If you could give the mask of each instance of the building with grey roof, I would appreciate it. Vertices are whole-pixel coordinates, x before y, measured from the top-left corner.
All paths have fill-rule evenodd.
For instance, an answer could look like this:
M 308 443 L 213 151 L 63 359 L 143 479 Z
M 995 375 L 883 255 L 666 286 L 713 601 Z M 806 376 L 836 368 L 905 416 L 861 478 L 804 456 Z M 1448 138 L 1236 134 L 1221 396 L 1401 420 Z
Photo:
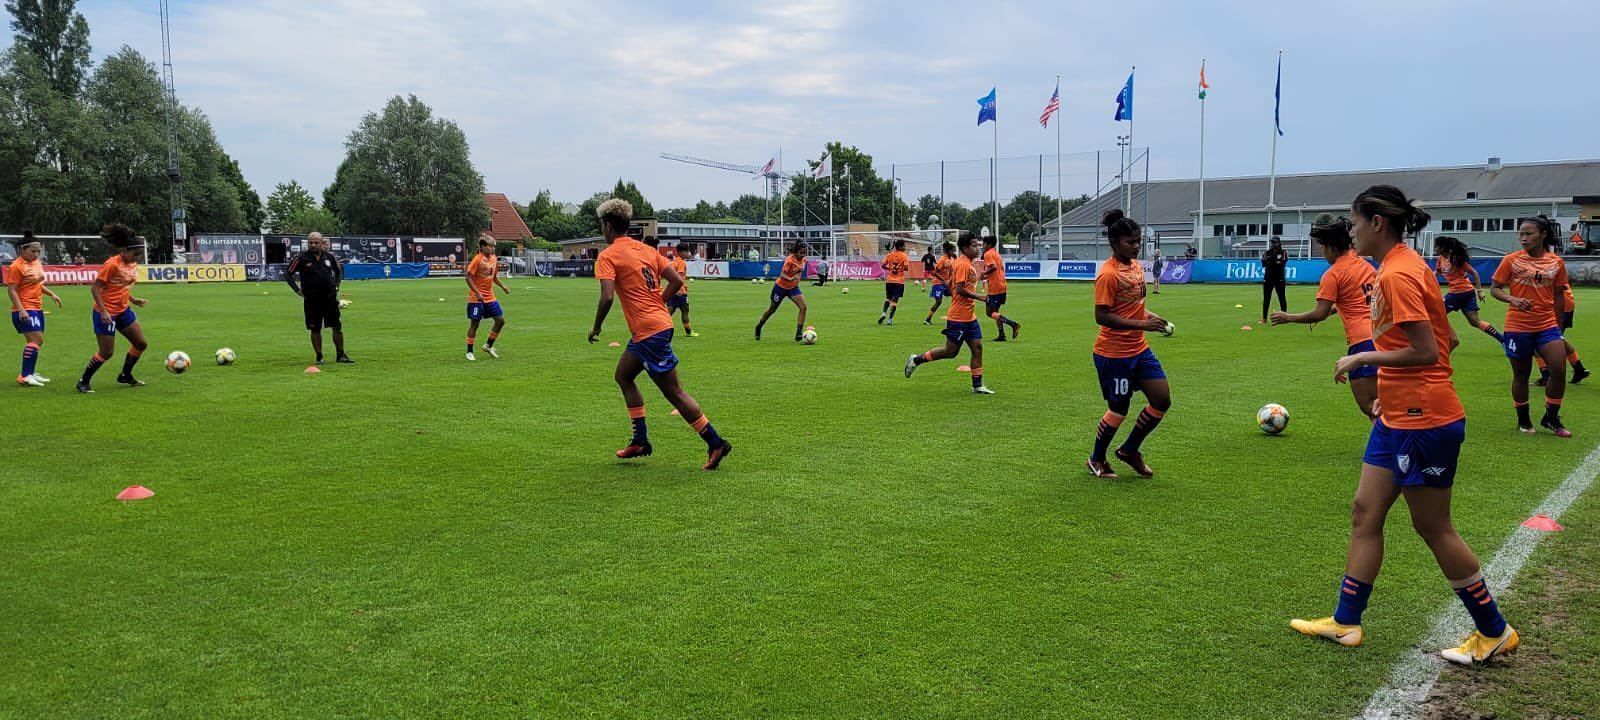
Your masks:
M 1473 165 L 1278 175 L 1274 208 L 1267 208 L 1270 178 L 1263 176 L 1207 179 L 1204 184 L 1205 204 L 1202 221 L 1199 179 L 1166 180 L 1132 184 L 1125 195 L 1118 187 L 1046 224 L 1042 237 L 1034 243 L 1034 255 L 1051 258 L 1104 258 L 1107 253 L 1099 222 L 1105 212 L 1119 206 L 1146 226 L 1145 233 L 1169 256 L 1180 255 L 1192 244 L 1203 257 L 1258 257 L 1271 234 L 1281 236 L 1293 255 L 1310 256 L 1314 251 L 1307 237 L 1311 222 L 1319 212 L 1346 213 L 1354 196 L 1371 185 L 1390 184 L 1402 188 L 1434 217 L 1418 239 L 1422 250 L 1430 251 L 1435 235 L 1452 235 L 1462 239 L 1479 255 L 1501 254 L 1517 248 L 1516 229 L 1520 218 L 1542 213 L 1558 220 L 1568 233 L 1580 219 L 1600 219 L 1600 160 L 1510 163 L 1492 159 Z

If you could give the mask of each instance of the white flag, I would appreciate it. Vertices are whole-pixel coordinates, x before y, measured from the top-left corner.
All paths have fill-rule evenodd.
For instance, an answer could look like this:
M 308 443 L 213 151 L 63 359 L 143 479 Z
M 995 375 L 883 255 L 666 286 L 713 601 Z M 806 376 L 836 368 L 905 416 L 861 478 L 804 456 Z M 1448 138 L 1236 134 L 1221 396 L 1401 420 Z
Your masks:
M 813 179 L 818 179 L 831 177 L 832 173 L 831 156 L 831 152 L 825 154 L 817 166 L 812 171 L 812 175 Z

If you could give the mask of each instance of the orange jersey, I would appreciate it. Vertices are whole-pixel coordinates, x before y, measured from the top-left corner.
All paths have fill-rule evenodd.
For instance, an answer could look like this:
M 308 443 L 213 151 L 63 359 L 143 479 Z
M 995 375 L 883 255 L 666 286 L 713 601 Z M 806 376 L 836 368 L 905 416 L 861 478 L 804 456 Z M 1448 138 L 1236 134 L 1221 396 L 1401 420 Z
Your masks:
M 131 289 L 137 281 L 138 271 L 138 262 L 124 263 L 119 255 L 113 255 L 103 265 L 97 279 L 104 284 L 100 292 L 101 306 L 98 310 L 115 315 L 127 310 L 130 303 Z
M 1530 310 L 1521 310 L 1509 305 L 1504 328 L 1505 332 L 1537 332 L 1559 326 L 1554 309 L 1556 288 L 1569 285 L 1564 262 L 1550 251 L 1538 258 L 1533 258 L 1524 251 L 1519 250 L 1504 257 L 1493 277 L 1495 283 L 1507 285 L 1511 297 L 1528 299 L 1534 304 Z
M 681 284 L 677 295 L 684 296 L 688 295 L 687 276 L 687 262 L 680 256 L 676 256 L 669 261 L 669 265 L 678 273 L 680 277 L 685 279 L 685 283 Z
M 904 284 L 910 267 L 909 257 L 905 252 L 896 250 L 889 253 L 884 259 L 882 265 L 886 272 L 885 282 L 895 284 Z
M 42 288 L 45 277 L 41 261 L 28 262 L 19 257 L 9 267 L 9 281 L 17 286 L 16 290 L 21 302 L 21 307 L 13 310 L 42 310 Z
M 1371 265 L 1352 251 L 1336 260 L 1322 276 L 1316 300 L 1333 303 L 1343 323 L 1347 345 L 1354 345 L 1372 339 L 1371 308 L 1370 302 L 1375 273 Z
M 1447 258 L 1441 255 L 1437 259 L 1436 263 L 1439 274 L 1443 275 L 1448 282 L 1447 291 L 1451 293 L 1475 292 L 1476 288 L 1472 277 L 1469 273 L 1470 266 L 1455 267 Z
M 937 261 L 933 272 L 933 276 L 936 284 L 949 286 L 953 264 L 953 260 L 946 256 L 941 256 Z
M 1142 322 L 1147 316 L 1144 304 L 1146 289 L 1143 268 L 1136 258 L 1124 266 L 1114 256 L 1103 263 L 1097 273 L 1094 292 L 1094 305 L 1107 306 L 1113 315 Z M 1128 330 L 1110 328 L 1102 325 L 1094 344 L 1094 353 L 1108 358 L 1123 358 L 1137 356 L 1148 348 L 1142 329 Z
M 1375 348 L 1381 352 L 1396 351 L 1410 346 L 1402 323 L 1429 322 L 1437 351 L 1437 360 L 1431 365 L 1416 367 L 1378 367 L 1378 395 L 1381 421 L 1390 428 L 1412 430 L 1437 428 L 1462 419 L 1466 416 L 1451 380 L 1450 345 L 1453 335 L 1435 277 L 1416 250 L 1402 243 L 1395 246 L 1382 260 L 1377 272 L 1371 312 Z
M 661 296 L 659 279 L 668 265 L 667 261 L 657 250 L 629 237 L 620 237 L 598 255 L 595 268 L 595 277 L 600 280 L 612 280 L 634 341 L 638 341 L 674 327 L 674 323 Z
M 992 248 L 985 251 L 983 255 L 984 272 L 987 283 L 986 287 L 989 294 L 996 294 L 1005 293 L 1007 286 L 1005 275 L 1004 262 L 997 249 Z
M 790 255 L 784 261 L 780 275 L 776 282 L 778 287 L 786 289 L 795 289 L 803 275 L 804 261 Z M 785 275 L 793 276 L 793 280 L 784 280 Z
M 961 294 L 961 290 L 976 292 L 976 276 L 971 259 L 964 256 L 958 257 L 952 264 L 950 283 L 948 287 L 951 304 L 946 318 L 953 322 L 970 322 L 975 321 L 974 300 Z
M 468 302 L 487 303 L 496 301 L 494 281 L 498 271 L 498 262 L 496 258 L 486 258 L 481 254 L 474 254 L 466 269 L 466 273 L 471 286 L 468 297 Z

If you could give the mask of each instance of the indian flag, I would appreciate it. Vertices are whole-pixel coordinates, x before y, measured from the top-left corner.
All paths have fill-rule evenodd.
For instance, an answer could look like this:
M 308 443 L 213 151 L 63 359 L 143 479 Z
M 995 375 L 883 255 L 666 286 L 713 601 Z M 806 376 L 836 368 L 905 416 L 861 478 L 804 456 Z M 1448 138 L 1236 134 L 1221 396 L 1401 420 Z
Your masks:
M 1205 68 L 1205 62 L 1203 59 L 1199 77 L 1198 94 L 1198 99 L 1202 100 L 1206 99 L 1209 86 L 1206 79 Z

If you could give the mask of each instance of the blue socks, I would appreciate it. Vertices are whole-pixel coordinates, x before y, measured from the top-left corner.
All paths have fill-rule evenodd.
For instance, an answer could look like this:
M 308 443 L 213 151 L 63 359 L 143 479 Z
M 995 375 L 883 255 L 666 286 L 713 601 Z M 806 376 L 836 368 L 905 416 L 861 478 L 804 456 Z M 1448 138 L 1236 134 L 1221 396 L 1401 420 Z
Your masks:
M 1367 606 L 1373 588 L 1372 584 L 1362 582 L 1347 575 L 1343 578 L 1337 606 L 1333 617 L 1336 622 L 1342 625 L 1360 625 L 1362 615 Z
M 1464 582 L 1462 587 L 1454 587 L 1463 583 L 1451 582 L 1458 597 L 1472 618 L 1478 632 L 1487 637 L 1499 637 L 1504 634 L 1507 625 L 1480 572 Z

